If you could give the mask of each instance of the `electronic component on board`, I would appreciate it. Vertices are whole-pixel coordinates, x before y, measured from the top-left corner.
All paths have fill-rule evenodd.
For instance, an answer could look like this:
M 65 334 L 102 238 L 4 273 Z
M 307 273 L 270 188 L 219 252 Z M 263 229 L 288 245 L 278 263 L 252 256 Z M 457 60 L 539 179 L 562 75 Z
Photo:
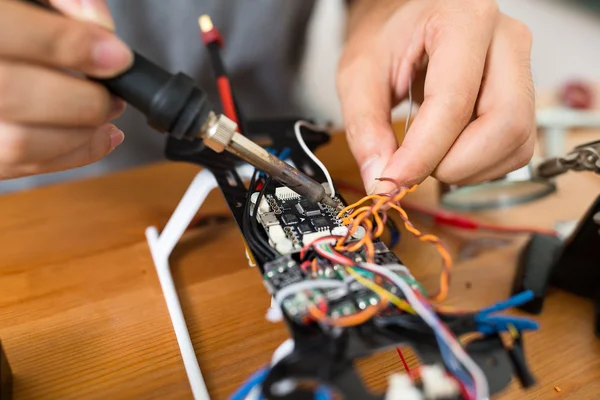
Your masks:
M 313 232 L 313 230 L 310 224 L 306 223 L 302 223 L 298 225 L 297 228 L 300 233 L 305 234 Z
M 328 229 L 323 231 L 308 233 L 303 235 L 302 240 L 302 242 L 307 244 L 310 243 L 319 238 L 332 235 Z
M 272 242 L 275 243 L 287 238 L 283 228 L 279 225 L 275 225 L 268 228 L 268 235 Z
M 259 214 L 259 215 L 261 223 L 267 228 L 279 224 L 278 220 L 273 212 L 265 212 L 267 213 Z
M 284 201 L 297 199 L 301 197 L 300 195 L 291 189 L 285 186 L 280 186 L 275 189 L 275 197 L 280 200 L 286 200 Z
M 297 263 L 289 256 L 285 256 L 281 258 L 265 264 L 265 283 L 270 293 L 273 293 L 291 284 L 303 281 L 304 277 L 302 271 Z
M 297 224 L 299 222 L 299 218 L 296 215 L 292 214 L 284 214 L 282 217 L 283 222 L 287 225 Z
M 306 200 L 301 200 L 296 206 L 297 209 L 299 213 L 308 217 L 311 217 L 321 215 L 321 210 L 317 203 L 311 203 L 310 201 Z
M 330 225 L 330 223 L 327 218 L 321 216 L 315 218 L 311 220 L 312 224 L 316 230 L 320 230 L 327 229 Z

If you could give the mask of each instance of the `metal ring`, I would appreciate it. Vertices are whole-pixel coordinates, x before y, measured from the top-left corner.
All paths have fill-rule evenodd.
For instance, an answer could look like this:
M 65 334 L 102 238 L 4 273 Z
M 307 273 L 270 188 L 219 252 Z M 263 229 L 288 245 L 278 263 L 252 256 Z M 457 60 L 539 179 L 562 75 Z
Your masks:
M 548 180 L 534 179 L 523 181 L 510 181 L 502 180 L 489 182 L 479 185 L 462 187 L 451 191 L 443 195 L 441 199 L 442 205 L 447 208 L 463 211 L 476 211 L 497 208 L 504 208 L 537 200 L 556 192 L 556 186 L 554 182 Z M 483 200 L 476 200 L 480 196 L 487 197 Z M 495 196 L 491 193 L 497 192 Z

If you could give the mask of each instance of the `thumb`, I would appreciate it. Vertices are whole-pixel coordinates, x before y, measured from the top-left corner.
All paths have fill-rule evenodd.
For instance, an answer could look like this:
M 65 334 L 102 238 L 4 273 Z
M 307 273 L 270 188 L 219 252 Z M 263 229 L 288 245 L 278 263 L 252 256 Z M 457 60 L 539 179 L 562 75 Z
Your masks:
M 51 4 L 65 14 L 79 20 L 91 22 L 99 25 L 111 31 L 115 30 L 114 21 L 105 0 L 50 0 Z
M 377 180 L 381 175 L 388 162 L 398 147 L 397 140 L 391 125 L 391 105 L 392 99 L 390 85 L 383 77 L 388 75 L 381 72 L 381 66 L 366 57 L 361 57 L 350 61 L 341 60 L 337 80 L 337 85 L 348 143 L 351 151 L 359 166 L 366 192 L 371 193 L 375 189 L 386 191 Z

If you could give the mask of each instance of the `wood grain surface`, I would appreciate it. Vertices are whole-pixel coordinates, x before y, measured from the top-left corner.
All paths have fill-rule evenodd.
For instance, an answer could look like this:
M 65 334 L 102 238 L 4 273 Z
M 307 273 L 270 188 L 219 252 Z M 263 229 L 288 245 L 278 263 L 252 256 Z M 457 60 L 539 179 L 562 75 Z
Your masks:
M 90 180 L 68 183 L 0 197 L 0 336 L 15 376 L 15 399 L 188 399 L 192 396 L 144 235 L 146 226 L 163 227 L 198 168 L 186 164 L 162 163 Z M 171 263 L 193 342 L 213 399 L 225 399 L 253 371 L 266 363 L 274 349 L 288 336 L 284 325 L 268 323 L 263 316 L 270 302 L 257 270 L 247 267 L 242 241 L 233 221 L 189 230 L 176 248 Z M 538 319 L 543 329 L 526 337 L 528 359 L 540 385 L 524 393 L 515 382 L 496 399 L 600 399 L 600 341 L 593 336 L 591 302 L 554 289 L 549 295 L 545 311 Z M 508 297 L 517 255 L 526 238 L 522 236 L 503 236 L 508 242 L 501 247 L 488 249 L 474 258 L 457 262 L 452 277 L 450 304 L 474 309 Z M 487 222 L 551 227 L 556 220 L 577 219 L 600 191 L 600 178 L 582 173 L 558 178 L 559 192 L 535 203 L 471 215 Z M 440 263 L 434 250 L 405 234 L 396 252 L 427 288 L 436 289 Z M 330 169 L 334 178 L 360 185 L 358 172 L 341 134 L 318 153 Z M 383 389 L 388 375 L 403 368 L 394 352 L 387 352 L 360 363 L 360 370 L 374 389 Z M 490 236 L 437 227 L 415 216 L 418 227 L 439 234 L 455 254 L 472 239 Z M 408 199 L 429 206 L 437 205 L 436 184 L 430 180 Z M 217 191 L 210 195 L 200 214 L 226 213 L 225 204 Z M 573 140 L 584 141 L 590 137 L 580 132 Z M 411 354 L 408 361 L 414 367 L 416 360 Z M 346 194 L 350 201 L 357 196 Z

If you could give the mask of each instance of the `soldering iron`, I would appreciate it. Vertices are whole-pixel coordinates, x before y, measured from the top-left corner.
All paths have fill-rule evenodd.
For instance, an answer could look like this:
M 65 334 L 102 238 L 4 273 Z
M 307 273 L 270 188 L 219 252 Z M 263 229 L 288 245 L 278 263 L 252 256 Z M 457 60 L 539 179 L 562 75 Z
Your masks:
M 339 205 L 329 196 L 322 185 L 267 151 L 257 144 L 237 132 L 237 124 L 225 116 L 216 114 L 205 93 L 197 87 L 193 79 L 183 73 L 171 74 L 134 51 L 134 59 L 131 67 L 123 73 L 111 79 L 92 79 L 104 86 L 112 93 L 122 99 L 145 115 L 150 126 L 160 132 L 166 133 L 177 139 L 186 140 L 202 139 L 205 145 L 216 152 L 228 151 L 282 183 L 299 194 L 315 202 L 319 202 L 335 208 Z M 23 1 L 56 11 L 46 4 L 36 0 Z

